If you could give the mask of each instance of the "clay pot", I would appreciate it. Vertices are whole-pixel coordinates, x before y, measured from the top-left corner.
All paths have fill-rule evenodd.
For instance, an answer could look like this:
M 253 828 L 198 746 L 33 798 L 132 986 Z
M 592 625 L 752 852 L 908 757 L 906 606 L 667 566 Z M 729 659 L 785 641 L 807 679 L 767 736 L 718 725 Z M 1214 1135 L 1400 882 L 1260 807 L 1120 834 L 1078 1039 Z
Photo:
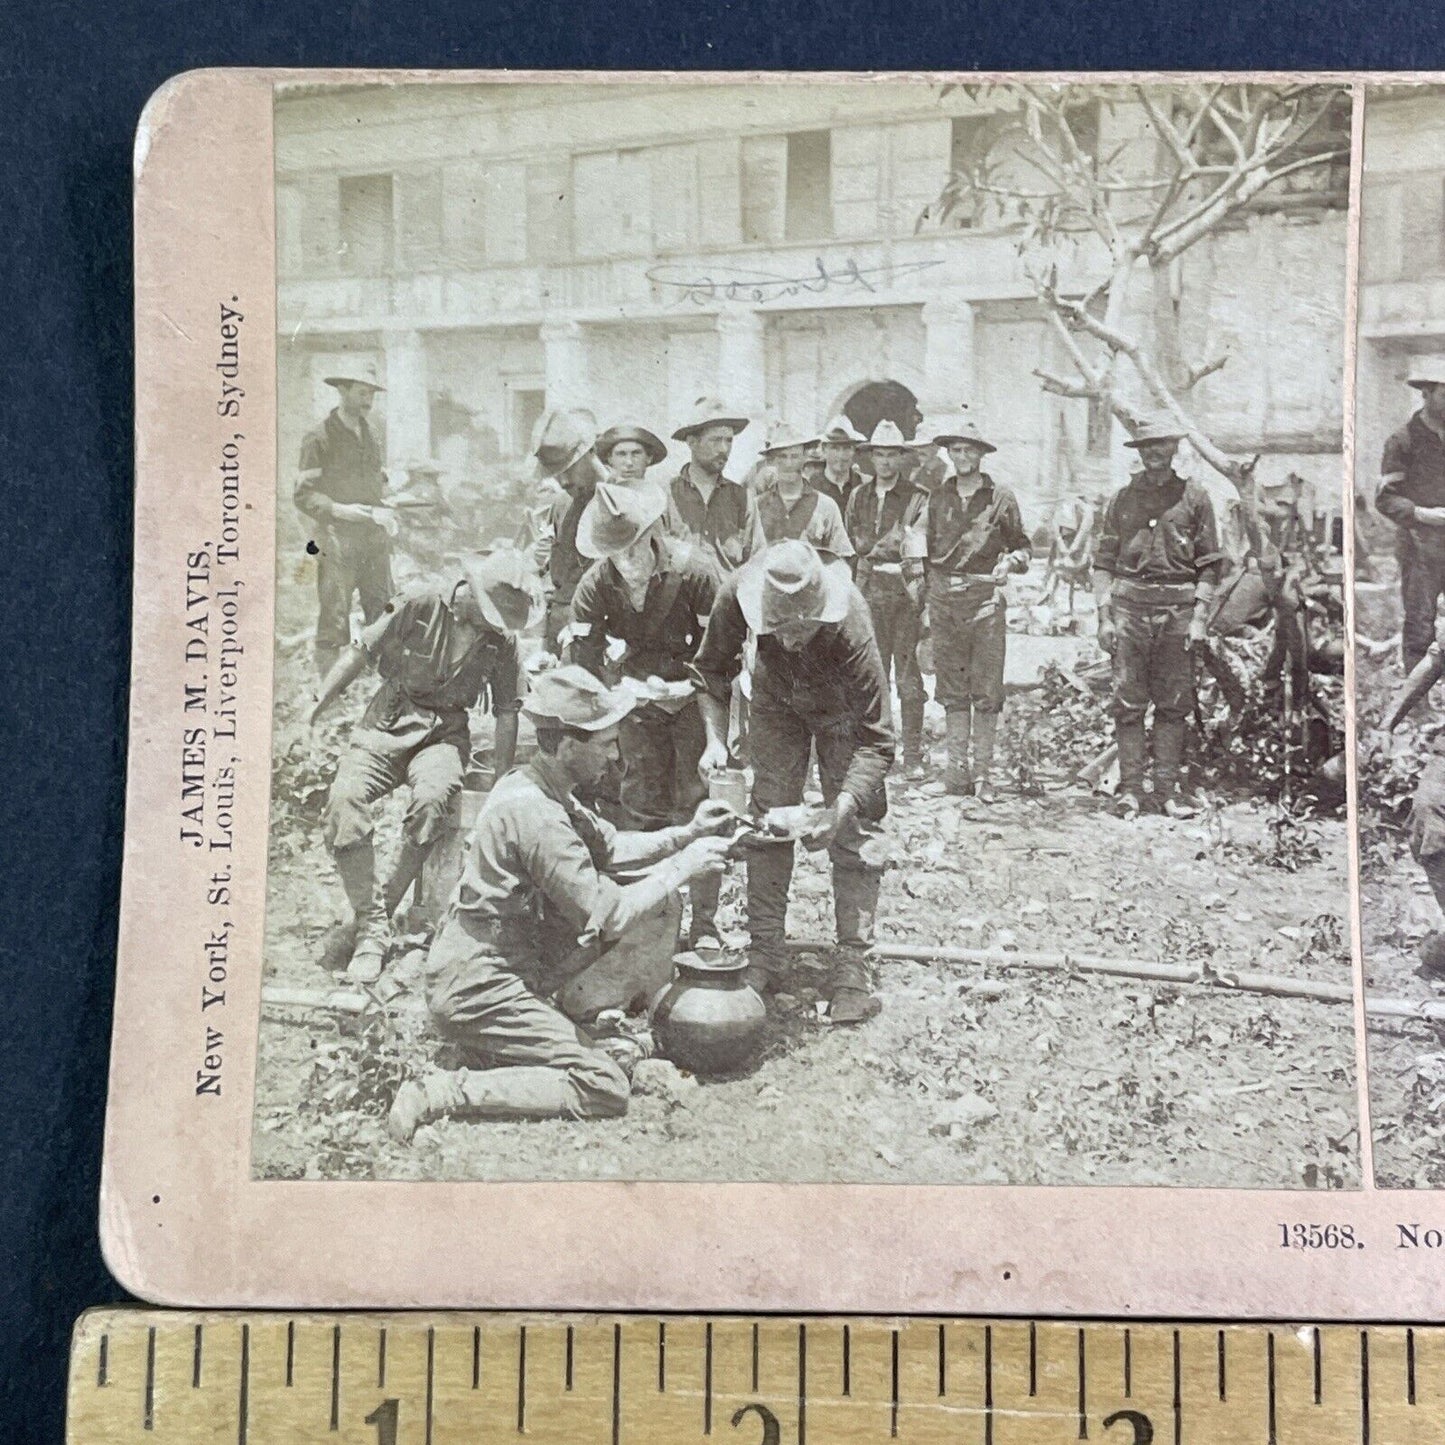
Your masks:
M 653 1009 L 652 1025 L 659 1052 L 681 1068 L 702 1076 L 736 1071 L 749 1062 L 759 1046 L 767 1013 L 762 997 L 745 982 L 746 960 L 721 954 L 705 957 L 695 953 L 682 953 L 674 959 L 677 975 Z

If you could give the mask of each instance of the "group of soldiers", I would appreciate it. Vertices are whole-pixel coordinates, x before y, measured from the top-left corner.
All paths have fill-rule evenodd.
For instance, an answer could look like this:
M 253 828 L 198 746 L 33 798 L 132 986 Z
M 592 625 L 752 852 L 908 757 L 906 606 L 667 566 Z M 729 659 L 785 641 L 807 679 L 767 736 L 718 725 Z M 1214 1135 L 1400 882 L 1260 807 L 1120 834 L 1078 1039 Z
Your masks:
M 964 411 L 910 439 L 886 418 L 865 438 L 841 415 L 819 432 L 774 424 L 747 482 L 726 475 L 735 439 L 751 419 L 706 396 L 672 433 L 689 458 L 665 483 L 649 475 L 668 455 L 659 437 L 638 424 L 597 431 L 589 413 L 559 409 L 542 417 L 532 442 L 538 485 L 555 486 L 537 547 L 459 553 L 440 577 L 392 596 L 388 566 L 396 520 L 367 414 L 380 385 L 362 368 L 329 377 L 339 404 L 304 441 L 295 500 L 318 527 L 317 717 L 371 664 L 383 681 L 349 740 L 328 796 L 324 832 L 354 916 L 349 975 L 373 983 L 384 967 L 390 918 L 446 826 L 471 755 L 467 711 L 487 696 L 496 719 L 495 779 L 466 847 L 462 874 L 428 956 L 429 1006 L 438 1030 L 478 1065 L 405 1083 L 390 1113 L 394 1138 L 443 1113 L 479 1117 L 601 1116 L 626 1110 L 630 1065 L 648 1051 L 647 1033 L 629 1021 L 669 981 L 679 942 L 702 954 L 716 950 L 718 886 L 729 855 L 745 857 L 749 984 L 767 996 L 787 979 L 785 918 L 796 845 L 830 854 L 837 938 L 827 1004 L 832 1023 L 858 1023 L 879 1010 L 869 975 L 882 866 L 878 841 L 895 754 L 892 690 L 898 690 L 904 780 L 928 784 L 920 639 L 929 624 L 937 699 L 947 715 L 947 768 L 932 790 L 992 802 L 995 740 L 1004 694 L 1007 578 L 1028 570 L 1033 552 L 1014 494 L 982 469 L 994 447 Z M 1203 637 L 1221 559 L 1209 497 L 1172 468 L 1182 431 L 1151 422 L 1132 439 L 1143 468 L 1108 501 L 1098 526 L 1094 573 L 1101 645 L 1112 653 L 1122 812 L 1179 807 L 1186 718 L 1194 701 L 1189 652 Z M 404 783 L 410 787 L 400 855 L 389 879 L 377 880 L 371 805 Z M 745 761 L 752 778 L 748 819 L 709 788 Z M 554 663 L 526 681 L 517 642 L 543 622 L 543 647 Z M 519 713 L 536 729 L 536 754 L 515 764 Z M 1155 771 L 1148 794 L 1145 714 L 1152 703 Z M 353 595 L 366 619 L 357 642 L 349 634 Z M 804 803 L 814 767 L 822 802 Z

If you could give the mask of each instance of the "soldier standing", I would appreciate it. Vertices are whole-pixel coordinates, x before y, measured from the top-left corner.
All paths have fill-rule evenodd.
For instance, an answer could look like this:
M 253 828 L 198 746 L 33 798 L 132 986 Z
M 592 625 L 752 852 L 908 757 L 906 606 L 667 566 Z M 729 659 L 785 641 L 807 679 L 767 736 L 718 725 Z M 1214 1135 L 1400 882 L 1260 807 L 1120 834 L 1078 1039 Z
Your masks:
M 570 620 L 571 597 L 588 563 L 576 550 L 575 539 L 580 518 L 599 481 L 606 479 L 607 473 L 595 451 L 595 421 L 589 412 L 579 409 L 558 409 L 548 412 L 538 421 L 533 440 L 535 475 L 540 480 L 555 480 L 561 489 L 551 502 L 538 551 L 538 561 L 550 575 L 552 591 L 548 604 L 544 644 L 549 651 L 560 652 L 565 645 L 559 636 Z
M 821 437 L 821 466 L 814 471 L 811 484 L 834 501 L 846 520 L 848 501 L 853 491 L 863 480 L 862 472 L 853 464 L 857 448 L 867 439 L 854 428 L 846 415 L 840 414 L 828 422 Z
M 857 486 L 850 495 L 845 526 L 856 551 L 855 580 L 869 606 L 885 677 L 891 676 L 899 695 L 905 776 L 914 781 L 924 777 L 922 737 L 926 694 L 918 659 L 921 629 L 923 529 L 927 499 L 925 492 L 899 476 L 908 446 L 896 424 L 883 419 L 865 446 L 875 470 L 874 481 Z
M 766 543 L 802 538 L 830 558 L 851 558 L 853 551 L 838 504 L 824 492 L 808 485 L 803 474 L 809 450 L 818 439 L 782 422 L 771 429 L 761 456 L 763 483 L 756 504 Z
M 947 450 L 949 470 L 928 499 L 923 522 L 927 605 L 930 616 L 936 699 L 946 711 L 948 765 L 944 783 L 950 793 L 993 801 L 992 775 L 997 728 L 1003 703 L 1007 632 L 1007 577 L 1028 571 L 1032 553 L 1015 494 L 980 469 L 983 458 L 998 449 L 982 436 L 971 418 L 961 417 L 942 424 L 933 441 Z
M 1445 593 L 1445 357 L 1426 357 L 1414 362 L 1406 382 L 1421 394 L 1421 407 L 1386 441 L 1375 507 L 1395 525 L 1403 618 L 1401 637 L 1403 669 L 1409 675 L 1434 640 L 1436 612 L 1440 597 Z
M 656 435 L 641 426 L 612 426 L 598 437 L 594 447 L 598 459 L 607 469 L 614 481 L 629 486 L 638 486 L 647 482 L 647 471 L 666 459 L 666 447 Z
M 734 571 L 766 544 L 754 499 L 748 488 L 724 475 L 735 436 L 748 426 L 748 419 L 730 413 L 724 403 L 714 397 L 699 397 L 690 415 L 672 435 L 689 446 L 690 458 L 671 482 L 669 530 L 712 553 L 723 576 Z
M 390 917 L 448 823 L 472 751 L 467 712 L 489 690 L 496 723 L 495 759 L 498 777 L 512 766 L 521 686 L 516 635 L 538 621 L 543 607 L 540 584 L 515 551 L 461 558 L 458 577 L 442 590 L 400 598 L 334 663 L 310 717 L 311 724 L 373 662 L 383 681 L 349 740 L 328 793 L 323 829 L 354 916 L 354 943 L 348 974 L 362 982 L 374 982 L 381 974 Z M 405 782 L 410 786 L 401 853 L 392 876 L 379 895 L 376 887 L 372 805 Z
M 796 810 L 802 799 L 812 747 L 816 751 L 825 806 L 798 820 L 785 841 L 759 841 L 748 850 L 747 905 L 750 936 L 750 981 L 762 992 L 775 988 L 786 967 L 785 921 L 796 839 L 811 849 L 828 848 L 831 861 L 838 949 L 831 978 L 830 1018 L 838 1024 L 860 1022 L 878 1012 L 869 977 L 881 868 L 862 848 L 886 813 L 885 777 L 895 758 L 889 695 L 865 599 L 852 584 L 845 562 L 825 563 L 805 541 L 787 540 L 773 544 L 722 584 L 694 665 L 705 690 L 700 698 L 708 741 L 699 767 L 704 776 L 727 764 L 727 701 L 750 632 L 758 640 L 752 690 L 753 809 L 765 818 L 771 809 Z
M 351 640 L 351 609 L 353 597 L 358 595 L 366 623 L 376 620 L 391 597 L 389 532 L 393 517 L 382 504 L 386 481 L 379 445 L 367 421 L 376 393 L 384 389 L 377 380 L 374 362 L 356 364 L 323 379 L 337 391 L 337 406 L 303 438 L 293 496 L 297 509 L 316 524 L 318 615 L 313 657 L 320 677 L 324 678 Z
M 1153 703 L 1154 805 L 1173 818 L 1191 811 L 1181 796 L 1186 721 L 1196 699 L 1192 651 L 1204 641 L 1223 558 L 1212 505 L 1204 487 L 1175 473 L 1172 462 L 1184 433 L 1167 418 L 1144 423 L 1126 445 L 1138 450 L 1143 467 L 1106 504 L 1099 527 L 1093 573 L 1100 647 L 1112 655 L 1113 707 L 1120 772 L 1118 807 L 1125 817 L 1137 816 L 1143 805 L 1147 756 L 1145 715 Z
M 609 641 L 625 645 L 619 663 L 620 676 L 645 690 L 656 683 L 690 683 L 690 667 L 715 599 L 717 584 L 715 566 L 689 542 L 667 536 L 662 528 L 667 499 L 660 489 L 601 482 L 582 517 L 577 536 L 578 551 L 596 560 L 580 580 L 572 600 L 572 659 L 604 679 Z M 686 823 L 707 793 L 698 770 L 706 735 L 695 694 L 690 685 L 665 696 L 643 696 L 620 723 L 620 800 L 626 825 L 646 832 Z M 716 923 L 720 877 L 708 874 L 690 884 L 689 946 L 718 946 Z
M 580 803 L 576 791 L 594 784 L 616 759 L 620 723 L 635 704 L 632 695 L 606 687 L 580 666 L 565 665 L 538 677 L 524 707 L 537 732 L 538 755 L 499 780 L 484 804 L 467 847 L 463 873 L 427 960 L 429 1010 L 440 1032 L 478 1065 L 405 1082 L 396 1095 L 387 1122 L 392 1138 L 407 1143 L 420 1124 L 448 1114 L 470 1119 L 611 1117 L 626 1113 L 630 1084 L 625 1064 L 598 1041 L 600 1013 L 643 1005 L 670 980 L 680 918 L 679 888 L 722 868 L 729 839 L 717 835 L 736 821 L 724 803 L 703 802 L 687 825 L 651 832 L 619 832 Z M 624 884 L 615 877 L 623 869 L 642 876 Z M 623 1052 L 628 1063 L 639 1057 L 635 1046 Z

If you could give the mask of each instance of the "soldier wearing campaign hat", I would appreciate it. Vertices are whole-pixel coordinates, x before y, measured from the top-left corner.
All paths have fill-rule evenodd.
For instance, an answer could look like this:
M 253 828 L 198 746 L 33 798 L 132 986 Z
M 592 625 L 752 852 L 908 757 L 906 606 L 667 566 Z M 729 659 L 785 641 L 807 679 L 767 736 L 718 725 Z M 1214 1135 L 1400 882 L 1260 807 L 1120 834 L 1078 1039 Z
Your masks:
M 1405 673 L 1410 673 L 1435 639 L 1437 603 L 1445 592 L 1445 357 L 1417 357 L 1407 373 L 1406 384 L 1419 393 L 1420 406 L 1403 426 L 1389 437 L 1384 449 L 1375 507 L 1395 525 L 1403 618 L 1401 634 L 1402 658 Z
M 648 470 L 664 461 L 667 454 L 666 446 L 654 433 L 640 426 L 621 425 L 611 427 L 599 435 L 594 446 L 598 460 L 607 468 L 613 480 L 628 485 L 638 485 L 645 481 Z
M 670 483 L 670 529 L 710 552 L 723 575 L 738 568 L 766 544 L 754 497 L 748 488 L 724 474 L 734 439 L 750 422 L 716 397 L 699 397 L 689 414 L 673 433 L 673 439 L 685 443 L 691 456 Z
M 323 380 L 337 391 L 337 405 L 303 437 L 293 494 L 294 504 L 313 526 L 317 561 L 318 617 L 313 651 L 319 676 L 324 678 L 350 640 L 352 598 L 359 597 L 366 623 L 376 620 L 392 594 L 389 533 L 395 522 L 382 502 L 386 482 L 380 446 L 367 420 L 376 394 L 382 391 L 374 361 L 358 360 L 338 369 Z
M 374 982 L 382 970 L 390 917 L 448 824 L 472 750 L 467 711 L 489 692 L 496 723 L 495 756 L 499 773 L 510 767 L 515 748 L 522 686 L 516 636 L 539 620 L 543 604 L 540 583 L 520 553 L 508 550 L 485 556 L 465 554 L 443 588 L 399 596 L 337 661 L 324 681 L 310 719 L 313 725 L 326 708 L 371 664 L 383 681 L 353 733 L 329 790 L 322 828 L 353 912 L 350 976 L 362 982 Z M 401 855 L 389 883 L 377 892 L 373 838 L 373 805 L 405 782 L 410 788 Z
M 761 456 L 759 471 L 760 489 L 756 505 L 766 542 L 800 538 L 832 557 L 850 557 L 854 553 L 837 503 L 826 493 L 807 484 L 803 471 L 811 448 L 817 443 L 817 436 L 784 421 L 770 427 Z
M 1144 804 L 1149 751 L 1144 720 L 1152 704 L 1153 806 L 1174 817 L 1191 811 L 1182 793 L 1186 724 L 1196 698 L 1191 652 L 1203 644 L 1223 559 L 1212 502 L 1202 485 L 1174 471 L 1175 452 L 1187 433 L 1168 416 L 1143 421 L 1126 444 L 1139 452 L 1142 468 L 1106 503 L 1100 523 L 1093 572 L 1100 646 L 1112 656 L 1113 708 L 1120 774 L 1117 801 L 1123 816 L 1136 816 Z
M 645 1033 L 609 1033 L 609 1015 L 642 1009 L 671 978 L 681 910 L 680 888 L 721 870 L 735 816 L 724 803 L 704 801 L 684 824 L 649 832 L 620 832 L 583 806 L 577 789 L 593 785 L 617 755 L 620 724 L 635 706 L 633 694 L 606 686 L 583 667 L 568 664 L 538 675 L 524 706 L 537 731 L 537 756 L 500 779 L 485 801 L 467 846 L 462 875 L 427 960 L 428 1005 L 437 1030 L 477 1066 L 436 1073 L 403 1084 L 392 1103 L 387 1126 L 394 1140 L 409 1141 L 420 1124 L 448 1115 L 470 1120 L 611 1117 L 627 1112 L 631 1066 L 648 1051 Z
M 818 460 L 810 463 L 807 478 L 809 484 L 833 500 L 846 519 L 847 503 L 852 492 L 864 478 L 854 461 L 858 449 L 868 439 L 852 425 L 847 415 L 840 413 L 827 423 L 821 434 Z
M 637 829 L 654 830 L 685 822 L 707 792 L 698 769 L 706 738 L 689 670 L 718 590 L 716 569 L 694 544 L 665 533 L 666 495 L 654 487 L 633 488 L 615 482 L 599 484 L 576 534 L 579 551 L 595 560 L 579 582 L 572 600 L 570 657 L 601 679 L 614 670 L 607 658 L 620 645 L 614 671 L 643 695 L 620 724 L 621 774 L 618 792 L 624 821 Z M 690 887 L 689 946 L 717 945 L 718 878 L 697 878 Z

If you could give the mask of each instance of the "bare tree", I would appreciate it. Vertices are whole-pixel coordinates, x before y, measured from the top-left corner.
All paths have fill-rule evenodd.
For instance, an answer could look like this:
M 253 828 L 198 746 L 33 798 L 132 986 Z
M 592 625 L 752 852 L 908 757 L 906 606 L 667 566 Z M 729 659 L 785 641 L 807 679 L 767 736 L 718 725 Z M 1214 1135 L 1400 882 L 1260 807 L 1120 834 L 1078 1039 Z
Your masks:
M 923 223 L 945 224 L 963 214 L 995 213 L 1024 223 L 1019 244 L 1026 271 L 1077 375 L 1035 372 L 1051 394 L 1101 400 L 1128 426 L 1140 420 L 1127 397 L 1142 390 L 1151 409 L 1172 416 L 1202 457 L 1248 499 L 1254 462 L 1231 459 L 1197 424 L 1186 403 L 1193 386 L 1227 364 L 1227 356 L 1193 359 L 1184 356 L 1180 338 L 1178 264 L 1186 251 L 1292 175 L 1348 160 L 1349 95 L 1340 86 L 1236 82 L 1135 84 L 1104 91 L 1103 106 L 1135 105 L 1148 123 L 1144 145 L 1132 137 L 1109 150 L 1088 132 L 1075 89 L 1025 79 L 961 87 L 994 113 L 966 170 L 953 173 Z M 1108 263 L 1105 279 L 1088 295 L 1066 294 L 1059 285 L 1062 249 L 1099 245 Z M 1129 327 L 1141 290 L 1152 335 Z M 1141 385 L 1132 389 L 1120 369 L 1127 363 Z

